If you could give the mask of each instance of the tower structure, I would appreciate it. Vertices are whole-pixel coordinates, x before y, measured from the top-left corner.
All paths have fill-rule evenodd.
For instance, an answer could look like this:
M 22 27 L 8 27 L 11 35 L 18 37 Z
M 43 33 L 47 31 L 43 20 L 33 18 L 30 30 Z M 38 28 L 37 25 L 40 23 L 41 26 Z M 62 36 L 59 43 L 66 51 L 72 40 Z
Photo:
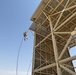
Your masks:
M 76 59 L 76 56 L 72 56 L 71 58 L 69 51 L 70 48 L 76 45 L 76 0 L 42 0 L 38 7 L 32 16 L 31 19 L 33 22 L 31 26 L 30 25 L 30 30 L 34 31 L 34 49 L 33 53 L 32 70 L 32 75 L 76 75 L 75 71 L 75 67 L 73 65 L 72 61 Z

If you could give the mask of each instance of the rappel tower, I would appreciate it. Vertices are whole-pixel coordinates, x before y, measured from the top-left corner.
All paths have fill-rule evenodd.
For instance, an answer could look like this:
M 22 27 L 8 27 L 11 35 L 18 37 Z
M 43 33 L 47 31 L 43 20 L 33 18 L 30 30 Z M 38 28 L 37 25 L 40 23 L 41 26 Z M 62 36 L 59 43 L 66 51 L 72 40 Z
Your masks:
M 30 25 L 30 30 L 34 31 L 34 49 L 33 53 L 32 68 L 32 75 L 76 75 L 75 68 L 73 65 L 72 61 L 76 59 L 76 56 L 72 56 L 72 57 L 70 56 L 69 49 L 75 46 L 76 44 L 76 0 L 42 0 L 38 7 L 32 16 L 31 19 L 33 22 L 31 26 Z

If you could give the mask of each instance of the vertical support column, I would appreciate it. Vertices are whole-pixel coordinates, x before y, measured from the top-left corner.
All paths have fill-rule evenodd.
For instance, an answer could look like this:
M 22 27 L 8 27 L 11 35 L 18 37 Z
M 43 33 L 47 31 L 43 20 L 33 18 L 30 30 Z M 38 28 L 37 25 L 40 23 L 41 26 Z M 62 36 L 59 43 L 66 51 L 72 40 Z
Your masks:
M 53 32 L 53 27 L 50 16 L 49 17 L 50 26 L 52 37 L 53 46 L 55 58 L 57 69 L 57 73 L 58 75 L 62 75 L 61 70 L 59 66 L 59 65 L 58 61 L 59 63 L 58 58 L 58 53 L 56 41 L 55 36 Z
M 34 70 L 35 58 L 35 51 L 36 39 L 36 33 L 34 33 L 34 42 L 33 53 L 32 64 L 32 75 L 34 75 Z
M 44 58 L 41 54 L 41 43 L 40 46 L 40 66 L 41 64 L 41 56 Z M 41 40 L 41 35 L 39 39 Z M 41 75 L 41 71 L 40 70 L 40 75 Z

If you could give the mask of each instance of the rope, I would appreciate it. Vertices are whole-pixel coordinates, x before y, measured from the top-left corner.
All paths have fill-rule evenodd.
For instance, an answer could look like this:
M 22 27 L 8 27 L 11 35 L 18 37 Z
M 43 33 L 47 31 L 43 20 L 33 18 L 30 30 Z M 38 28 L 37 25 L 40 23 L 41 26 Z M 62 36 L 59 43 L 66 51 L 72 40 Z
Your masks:
M 27 34 L 29 32 L 29 28 L 26 32 Z
M 16 70 L 16 75 L 18 75 L 18 69 L 19 59 L 21 48 L 23 42 L 23 38 L 22 38 L 19 48 L 17 58 Z
M 21 48 L 24 38 L 22 38 L 19 48 L 17 58 L 16 70 L 16 75 L 18 75 L 18 69 L 19 59 Z M 33 62 L 30 62 L 27 72 L 27 75 L 28 75 L 29 70 L 31 66 L 31 63 Z M 26 32 L 27 34 L 29 32 L 29 28 Z M 30 31 L 33 36 L 35 35 Z
M 31 65 L 32 61 L 31 61 L 27 70 L 27 74 L 25 75 L 28 75 Z
M 34 36 L 33 32 L 30 30 L 31 34 Z
M 32 59 L 28 67 L 26 75 L 28 75 L 32 62 Z M 33 32 L 30 30 L 29 30 L 26 32 L 30 31 L 33 36 L 34 36 Z

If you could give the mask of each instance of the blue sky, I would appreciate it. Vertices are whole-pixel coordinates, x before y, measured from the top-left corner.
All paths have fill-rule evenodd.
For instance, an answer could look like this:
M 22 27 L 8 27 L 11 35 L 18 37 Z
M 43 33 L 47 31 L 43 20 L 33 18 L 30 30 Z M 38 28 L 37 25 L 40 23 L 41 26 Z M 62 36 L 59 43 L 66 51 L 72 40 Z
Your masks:
M 41 0 L 0 0 L 0 75 L 15 75 L 16 67 L 17 55 L 21 41 L 23 36 L 23 32 L 28 30 L 28 29 L 30 26 L 32 22 L 31 23 L 30 18 L 37 7 Z M 19 75 L 26 75 L 26 73 L 27 71 L 32 58 L 33 50 L 33 36 L 29 30 L 28 35 L 28 39 L 27 41 L 23 41 L 20 54 L 19 63 Z M 30 71 L 29 72 L 30 74 Z
M 24 30 L 25 31 L 27 31 L 32 22 L 31 23 L 30 18 L 37 7 L 41 0 L 0 0 L 0 75 L 15 75 L 16 65 L 17 54 L 18 52 L 21 40 L 22 40 Z M 29 65 L 32 58 L 33 44 L 33 36 L 30 32 L 29 30 L 28 35 L 28 39 L 27 41 L 23 41 L 23 43 L 21 49 L 19 61 L 19 75 L 26 75 L 26 71 L 27 71 Z

